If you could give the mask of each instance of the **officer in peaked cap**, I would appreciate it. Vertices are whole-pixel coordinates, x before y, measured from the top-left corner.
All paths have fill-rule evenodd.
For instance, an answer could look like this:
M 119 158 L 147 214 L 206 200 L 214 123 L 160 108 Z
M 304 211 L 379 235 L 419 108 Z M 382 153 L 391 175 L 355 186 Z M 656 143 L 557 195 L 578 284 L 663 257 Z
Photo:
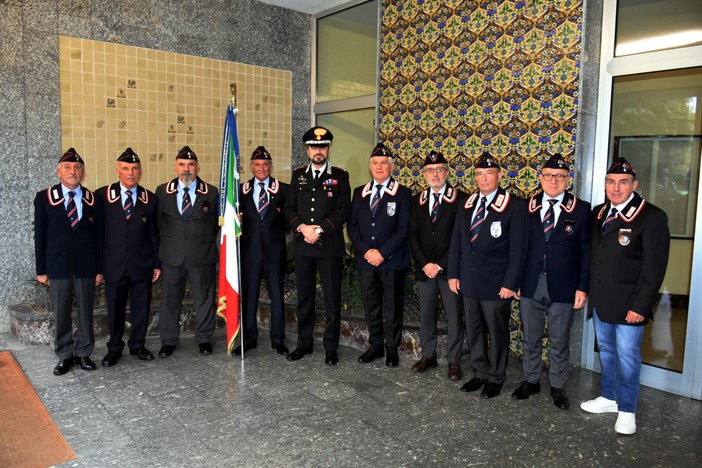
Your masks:
M 94 290 L 103 280 L 102 260 L 103 218 L 102 205 L 92 192 L 81 184 L 84 177 L 84 161 L 74 148 L 70 148 L 60 157 L 56 170 L 59 183 L 37 193 L 34 202 L 36 276 L 39 282 L 48 285 L 56 321 L 55 352 L 59 360 L 53 371 L 54 375 L 63 375 L 75 364 L 85 371 L 97 369 L 90 356 L 94 348 L 93 319 Z M 74 299 L 76 304 L 78 332 L 74 341 L 71 315 Z
M 449 290 L 447 273 L 449 248 L 457 211 L 465 203 L 466 194 L 449 184 L 449 168 L 448 163 L 442 152 L 432 150 L 425 158 L 422 171 L 427 187 L 412 198 L 408 236 L 409 247 L 413 258 L 418 289 L 420 312 L 420 340 L 422 352 L 421 359 L 411 367 L 414 372 L 421 373 L 438 365 L 436 353 L 437 343 L 437 321 L 439 296 L 443 303 L 447 324 L 447 344 L 448 378 L 452 380 L 460 380 L 462 376 L 461 361 L 464 337 L 462 296 Z
M 325 363 L 334 366 L 338 361 L 337 349 L 340 333 L 341 287 L 343 264 L 342 260 L 345 253 L 344 226 L 348 219 L 350 210 L 350 186 L 347 172 L 330 164 L 328 160 L 333 134 L 327 129 L 316 125 L 302 135 L 309 163 L 293 171 L 289 192 L 285 205 L 285 216 L 295 236 L 296 273 L 298 309 L 298 337 L 297 348 L 286 357 L 293 362 L 313 352 L 313 334 L 315 322 L 315 307 L 316 273 L 320 273 L 324 294 L 326 324 L 324 333 Z
M 499 186 L 501 175 L 499 162 L 488 153 L 484 153 L 476 165 L 474 177 L 479 190 L 471 195 L 458 211 L 449 251 L 448 275 L 449 286 L 452 291 L 463 295 L 467 339 L 474 375 L 461 389 L 467 393 L 483 389 L 481 395 L 484 399 L 498 396 L 505 380 L 510 338 L 509 330 L 510 304 L 519 289 L 526 252 L 527 236 L 527 215 L 525 201 L 508 193 Z
M 104 264 L 105 290 L 108 314 L 109 338 L 107 344 L 107 353 L 100 364 L 105 367 L 115 366 L 121 357 L 125 344 L 123 340 L 125 329 L 127 300 L 129 297 L 131 330 L 128 342 L 129 354 L 143 361 L 153 360 L 153 354 L 144 346 L 148 326 L 152 285 L 160 276 L 160 265 L 158 257 L 159 235 L 156 216 L 157 200 L 153 193 L 139 184 L 142 173 L 140 158 L 130 147 L 117 157 L 116 170 L 119 181 L 96 190 L 104 206 Z
M 261 278 L 265 277 L 271 301 L 271 325 L 269 334 L 272 348 L 279 354 L 287 355 L 289 351 L 284 343 L 285 330 L 283 290 L 287 256 L 286 247 L 286 233 L 289 229 L 283 213 L 289 185 L 271 177 L 272 161 L 270 153 L 264 146 L 258 146 L 251 155 L 250 167 L 253 177 L 243 184 L 241 192 L 240 209 L 242 220 L 241 250 L 242 266 L 242 301 L 243 309 L 242 344 L 234 349 L 234 354 L 240 355 L 256 348 L 258 336 L 257 313 Z
M 617 433 L 629 435 L 636 433 L 636 415 L 641 365 L 640 347 L 645 325 L 652 317 L 657 296 L 665 275 L 669 255 L 670 239 L 667 217 L 664 211 L 643 199 L 636 191 L 638 184 L 635 170 L 625 158 L 615 158 L 605 177 L 606 203 L 594 207 L 590 279 L 590 297 L 588 303 L 588 316 L 593 317 L 601 364 L 601 396 L 581 404 L 581 409 L 593 414 L 617 412 L 618 416 L 614 428 Z
M 569 409 L 569 401 L 565 390 L 569 364 L 569 337 L 575 309 L 582 309 L 587 298 L 590 262 L 592 217 L 590 204 L 576 197 L 566 190 L 570 184 L 569 165 L 561 154 L 553 154 L 543 166 L 539 175 L 541 190 L 528 200 L 528 217 L 529 241 L 521 284 L 521 317 L 524 329 L 523 383 L 512 394 L 513 399 L 522 400 L 540 392 L 540 385 L 542 362 L 541 356 L 545 324 L 548 320 L 548 334 L 551 342 L 549 374 L 550 394 L 555 406 L 562 409 Z

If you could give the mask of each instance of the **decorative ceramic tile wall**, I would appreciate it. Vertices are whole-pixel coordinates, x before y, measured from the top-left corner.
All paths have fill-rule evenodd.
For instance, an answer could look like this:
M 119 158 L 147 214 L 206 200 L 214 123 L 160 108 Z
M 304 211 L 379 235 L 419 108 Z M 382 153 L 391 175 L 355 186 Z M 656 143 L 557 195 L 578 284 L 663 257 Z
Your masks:
M 263 144 L 274 157 L 274 177 L 288 182 L 290 176 L 291 152 L 291 72 L 104 42 L 60 36 L 59 43 L 62 149 L 73 147 L 86 159 L 86 186 L 93 189 L 115 181 L 115 161 L 128 145 L 141 157 L 144 174 L 141 183 L 151 190 L 174 177 L 173 163 L 178 150 L 186 144 L 198 154 L 203 179 L 218 187 L 223 127 L 226 108 L 230 101 L 230 83 L 236 83 L 238 94 L 238 127 L 243 177 L 251 177 L 247 162 L 254 148 Z

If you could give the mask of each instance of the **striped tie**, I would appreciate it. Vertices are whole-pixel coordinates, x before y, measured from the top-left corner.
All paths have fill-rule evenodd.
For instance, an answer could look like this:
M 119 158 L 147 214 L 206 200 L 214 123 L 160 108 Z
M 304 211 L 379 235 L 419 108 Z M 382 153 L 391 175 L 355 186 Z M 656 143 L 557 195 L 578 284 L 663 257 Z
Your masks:
M 183 187 L 184 194 L 182 200 L 182 209 L 181 211 L 183 218 L 188 219 L 192 211 L 192 207 L 191 200 L 189 194 L 189 187 Z
M 269 204 L 268 196 L 265 188 L 265 184 L 263 182 L 259 182 L 260 189 L 260 193 L 258 201 L 258 210 L 261 220 L 264 217 Z
M 376 184 L 376 191 L 371 203 L 371 207 L 370 207 L 372 214 L 373 217 L 375 217 L 379 209 L 380 201 L 381 196 L 380 195 L 382 189 L 382 185 L 378 184 L 377 186 Z
M 605 234 L 608 230 L 608 224 L 612 222 L 612 221 L 616 219 L 618 211 L 616 208 L 612 207 L 611 211 L 609 215 L 605 220 L 602 225 L 602 234 Z
M 79 221 L 78 218 L 77 206 L 74 200 L 75 192 L 70 190 L 68 193 L 69 198 L 66 209 L 71 228 L 75 230 Z
M 431 221 L 432 223 L 436 223 L 438 216 L 438 214 L 440 202 L 439 194 L 435 193 L 434 194 L 434 202 L 431 214 Z
M 124 210 L 124 214 L 126 219 L 129 220 L 132 214 L 133 208 L 134 207 L 133 200 L 131 194 L 131 190 L 127 190 L 126 192 L 126 196 L 123 209 Z
M 548 241 L 553 231 L 554 224 L 554 220 L 555 216 L 553 207 L 557 200 L 555 199 L 548 199 L 549 205 L 547 210 L 542 222 L 545 237 L 547 241 Z
M 471 226 L 470 229 L 471 244 L 474 243 L 478 235 L 485 216 L 486 205 L 487 197 L 481 197 L 481 203 L 476 213 Z

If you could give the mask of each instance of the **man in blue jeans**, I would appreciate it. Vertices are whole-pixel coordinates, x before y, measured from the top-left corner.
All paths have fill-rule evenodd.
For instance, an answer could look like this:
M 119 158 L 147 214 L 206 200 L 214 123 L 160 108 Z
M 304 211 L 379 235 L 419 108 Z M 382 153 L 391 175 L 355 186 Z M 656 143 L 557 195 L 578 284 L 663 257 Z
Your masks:
M 645 325 L 653 315 L 653 306 L 664 278 L 669 254 L 670 236 L 666 214 L 660 209 L 644 200 L 636 191 L 638 184 L 634 168 L 623 158 L 615 158 L 605 177 L 605 186 L 608 202 L 595 207 L 593 214 L 595 221 L 593 225 L 590 282 L 589 314 L 594 317 L 596 334 L 602 370 L 601 377 L 601 397 L 580 404 L 583 410 L 592 413 L 619 412 L 615 430 L 618 434 L 630 435 L 636 432 L 635 414 L 638 396 L 641 365 L 640 347 Z

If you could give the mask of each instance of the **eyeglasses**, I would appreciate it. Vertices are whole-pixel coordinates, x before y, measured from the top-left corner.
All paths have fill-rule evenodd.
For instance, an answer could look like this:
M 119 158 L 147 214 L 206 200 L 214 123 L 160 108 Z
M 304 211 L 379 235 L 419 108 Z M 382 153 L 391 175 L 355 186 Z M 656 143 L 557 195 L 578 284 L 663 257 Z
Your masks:
M 542 174 L 542 178 L 543 177 L 545 181 L 551 181 L 554 177 L 558 182 L 562 182 L 568 176 L 563 174 Z
M 426 174 L 433 174 L 431 173 L 438 174 L 442 174 L 448 171 L 446 170 L 448 169 L 441 167 L 437 167 L 439 168 L 426 168 L 422 171 Z

